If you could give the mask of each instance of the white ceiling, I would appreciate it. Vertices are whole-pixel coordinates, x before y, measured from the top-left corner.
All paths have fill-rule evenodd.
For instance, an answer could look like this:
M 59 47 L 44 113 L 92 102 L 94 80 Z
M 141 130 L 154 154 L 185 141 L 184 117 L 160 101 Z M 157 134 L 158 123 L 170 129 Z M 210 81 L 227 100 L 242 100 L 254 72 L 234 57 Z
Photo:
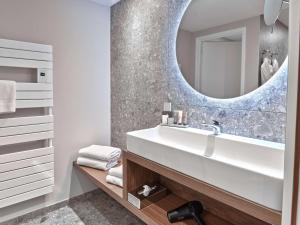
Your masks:
M 264 0 L 192 0 L 184 16 L 181 24 L 181 28 L 188 31 L 193 32 L 229 23 L 256 16 L 263 14 L 264 4 Z
M 111 6 L 115 4 L 121 0 L 89 0 L 95 2 L 101 5 L 108 6 L 110 7 Z

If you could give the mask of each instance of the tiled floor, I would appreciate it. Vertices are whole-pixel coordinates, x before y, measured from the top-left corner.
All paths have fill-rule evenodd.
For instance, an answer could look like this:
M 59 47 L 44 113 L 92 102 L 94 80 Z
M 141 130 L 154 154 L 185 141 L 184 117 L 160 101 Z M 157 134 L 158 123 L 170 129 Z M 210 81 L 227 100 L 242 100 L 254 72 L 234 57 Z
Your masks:
M 45 209 L 40 210 L 16 219 L 6 222 L 0 224 L 1 225 L 40 225 L 38 224 L 47 225 L 145 225 L 142 222 L 103 192 L 95 191 L 72 199 L 67 203 L 63 203 L 56 206 Z

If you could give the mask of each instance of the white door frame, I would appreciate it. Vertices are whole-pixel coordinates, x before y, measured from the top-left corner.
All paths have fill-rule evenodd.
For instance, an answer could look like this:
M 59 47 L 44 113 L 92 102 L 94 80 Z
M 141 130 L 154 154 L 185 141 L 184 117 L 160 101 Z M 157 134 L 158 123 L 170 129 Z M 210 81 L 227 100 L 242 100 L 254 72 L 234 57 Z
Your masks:
M 298 86 L 299 57 L 299 47 L 300 25 L 300 0 L 289 0 L 290 4 L 289 25 L 289 49 L 288 56 L 289 54 L 288 77 L 288 83 L 287 106 L 287 113 L 286 136 L 286 140 L 284 162 L 284 182 L 283 197 L 282 220 L 282 225 L 291 225 L 292 212 L 293 192 L 298 190 L 293 190 L 293 185 L 294 181 L 293 177 L 294 173 L 294 169 L 296 133 L 297 111 L 297 100 L 299 87 Z M 298 211 L 297 220 L 297 224 L 300 225 L 300 211 Z M 300 202 L 298 198 L 298 210 L 300 210 Z
M 241 79 L 240 94 L 243 95 L 245 94 L 245 80 L 246 52 L 246 27 L 239 27 L 241 28 L 232 29 L 221 32 L 211 34 L 203 36 L 200 36 L 196 38 L 196 43 L 195 64 L 195 89 L 199 91 L 200 91 L 201 87 L 200 85 L 201 77 L 201 55 L 203 48 L 203 42 L 211 40 L 225 37 L 237 34 L 242 34 L 242 56 L 241 63 L 242 61 L 241 70 Z

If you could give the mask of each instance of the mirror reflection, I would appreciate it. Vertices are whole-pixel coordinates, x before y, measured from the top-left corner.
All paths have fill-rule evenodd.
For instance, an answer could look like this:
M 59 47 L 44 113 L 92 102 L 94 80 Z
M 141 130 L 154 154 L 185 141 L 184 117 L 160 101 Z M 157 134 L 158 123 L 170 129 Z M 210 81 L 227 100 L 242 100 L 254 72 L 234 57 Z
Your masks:
M 187 82 L 196 90 L 205 95 L 216 98 L 231 98 L 240 96 L 249 93 L 265 83 L 273 76 L 274 76 L 288 55 L 288 35 L 289 13 L 289 6 L 288 2 L 283 1 L 280 10 L 280 14 L 273 25 L 266 25 L 265 21 L 264 12 L 271 14 L 276 16 L 276 12 L 272 13 L 273 8 L 266 8 L 265 1 L 261 0 L 192 0 L 184 15 L 179 28 L 177 38 L 177 58 L 180 69 Z

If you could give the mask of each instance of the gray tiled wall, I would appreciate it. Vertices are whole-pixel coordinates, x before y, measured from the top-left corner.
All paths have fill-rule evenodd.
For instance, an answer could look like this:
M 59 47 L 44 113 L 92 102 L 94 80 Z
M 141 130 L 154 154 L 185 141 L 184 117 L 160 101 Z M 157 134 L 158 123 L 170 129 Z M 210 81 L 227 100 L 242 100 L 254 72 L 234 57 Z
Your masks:
M 138 129 L 148 128 L 158 125 L 160 121 L 163 102 L 170 100 L 175 108 L 188 110 L 191 127 L 199 127 L 203 119 L 208 122 L 212 119 L 218 120 L 222 123 L 224 132 L 237 135 L 279 142 L 285 142 L 286 109 L 287 73 L 287 61 L 275 77 L 262 87 L 245 96 L 228 100 L 218 100 L 206 97 L 193 90 L 183 78 L 177 64 L 176 55 L 176 34 L 182 15 L 191 0 L 123 0 L 112 8 L 111 58 L 112 62 L 111 74 L 112 108 L 112 145 L 126 148 L 126 132 Z

